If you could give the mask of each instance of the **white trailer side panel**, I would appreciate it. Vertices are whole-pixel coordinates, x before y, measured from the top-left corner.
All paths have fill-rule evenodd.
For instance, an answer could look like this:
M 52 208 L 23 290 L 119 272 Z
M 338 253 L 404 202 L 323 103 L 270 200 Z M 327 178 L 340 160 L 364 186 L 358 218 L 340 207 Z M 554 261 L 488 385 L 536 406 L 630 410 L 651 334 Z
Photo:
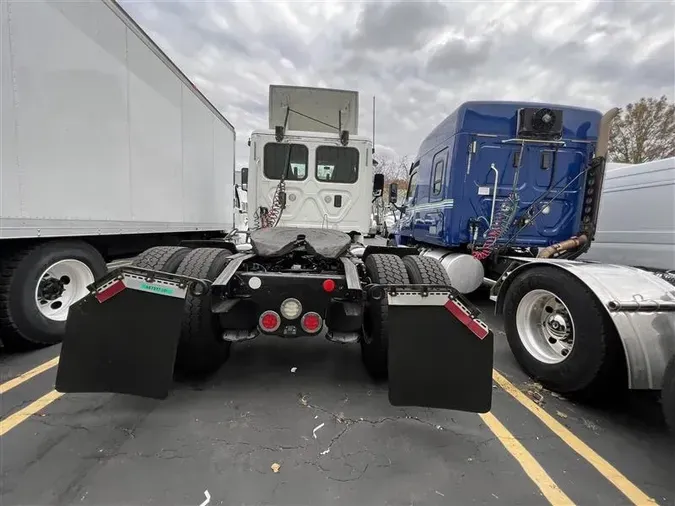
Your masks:
M 2 45 L 1 103 L 2 131 L 2 169 L 0 173 L 0 238 L 63 236 L 199 230 L 227 230 L 233 227 L 234 128 L 194 87 L 118 6 L 110 0 L 67 2 L 56 0 L 0 1 Z
M 580 260 L 589 260 L 607 263 L 670 270 L 675 269 L 675 158 L 671 158 L 633 165 L 627 164 L 610 167 L 605 176 L 598 219 L 596 238 L 588 252 L 580 257 Z

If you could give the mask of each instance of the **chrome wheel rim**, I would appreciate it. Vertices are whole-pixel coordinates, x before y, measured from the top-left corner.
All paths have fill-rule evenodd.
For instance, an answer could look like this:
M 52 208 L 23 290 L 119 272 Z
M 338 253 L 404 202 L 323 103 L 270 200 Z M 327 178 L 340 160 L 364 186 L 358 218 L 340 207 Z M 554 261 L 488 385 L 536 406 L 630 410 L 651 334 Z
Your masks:
M 541 289 L 529 291 L 519 302 L 516 312 L 516 327 L 522 343 L 531 356 L 541 362 L 549 364 L 559 364 L 568 358 L 574 346 L 574 322 L 566 305 L 551 292 Z

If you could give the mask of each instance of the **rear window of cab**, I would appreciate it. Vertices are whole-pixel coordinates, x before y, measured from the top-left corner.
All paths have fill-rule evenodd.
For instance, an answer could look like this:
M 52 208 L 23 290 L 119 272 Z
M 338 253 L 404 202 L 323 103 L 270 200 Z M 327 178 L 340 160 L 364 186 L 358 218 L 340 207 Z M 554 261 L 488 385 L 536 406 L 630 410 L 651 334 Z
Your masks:
M 352 147 L 334 146 L 320 146 L 315 150 L 316 157 L 315 176 L 318 181 L 349 184 L 358 181 L 359 153 L 358 149 Z

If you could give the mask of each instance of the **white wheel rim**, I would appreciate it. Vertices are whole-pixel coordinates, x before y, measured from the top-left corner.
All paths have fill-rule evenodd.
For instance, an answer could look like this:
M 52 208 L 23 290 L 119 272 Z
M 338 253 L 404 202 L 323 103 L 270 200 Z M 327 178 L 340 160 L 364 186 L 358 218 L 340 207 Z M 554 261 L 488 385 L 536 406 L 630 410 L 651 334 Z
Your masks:
M 516 326 L 522 343 L 531 356 L 541 362 L 549 364 L 559 364 L 568 358 L 573 348 L 575 336 L 574 322 L 566 305 L 551 292 L 541 289 L 536 289 L 526 294 L 519 303 L 516 312 Z
M 93 273 L 86 264 L 78 260 L 66 259 L 55 263 L 45 270 L 40 277 L 35 290 L 35 302 L 38 309 L 43 316 L 54 321 L 63 321 L 67 319 L 69 307 L 89 293 L 86 287 L 95 281 Z

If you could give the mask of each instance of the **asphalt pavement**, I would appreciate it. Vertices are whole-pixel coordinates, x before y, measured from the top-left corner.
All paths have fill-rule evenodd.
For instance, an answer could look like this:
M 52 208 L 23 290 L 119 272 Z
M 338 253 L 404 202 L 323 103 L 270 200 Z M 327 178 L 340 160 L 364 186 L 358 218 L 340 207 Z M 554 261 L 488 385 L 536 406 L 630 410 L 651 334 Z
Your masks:
M 59 346 L 26 353 L 0 356 L 2 404 L 0 505 L 101 505 L 136 504 L 185 505 L 465 505 L 482 504 L 525 505 L 566 504 L 593 505 L 648 504 L 675 505 L 675 442 L 668 434 L 653 396 L 628 394 L 609 407 L 580 406 L 543 390 L 520 371 L 508 348 L 499 319 L 493 316 L 490 301 L 475 297 L 496 337 L 493 410 L 487 415 L 438 410 L 391 407 L 385 386 L 373 384 L 362 367 L 359 346 L 337 345 L 316 337 L 291 340 L 261 338 L 234 346 L 232 356 L 219 372 L 202 383 L 176 383 L 168 400 L 157 401 L 112 394 L 58 394 L 53 391 L 56 368 L 51 361 L 58 356 Z

